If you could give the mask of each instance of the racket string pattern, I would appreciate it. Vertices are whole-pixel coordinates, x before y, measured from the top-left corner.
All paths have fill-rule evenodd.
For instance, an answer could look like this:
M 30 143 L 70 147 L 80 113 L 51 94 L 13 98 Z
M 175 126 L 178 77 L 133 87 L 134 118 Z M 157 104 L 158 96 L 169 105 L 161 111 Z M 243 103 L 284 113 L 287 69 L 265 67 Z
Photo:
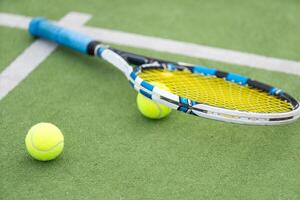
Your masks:
M 277 97 L 266 93 L 257 89 L 254 89 L 248 86 L 244 86 L 213 76 L 204 76 L 200 74 L 194 74 L 188 71 L 175 71 L 147 69 L 142 71 L 138 76 L 148 82 L 159 82 L 167 86 L 173 94 L 193 100 L 200 103 L 223 108 L 227 109 L 251 112 L 263 113 L 284 112 L 292 111 L 292 105 L 285 101 L 283 101 Z

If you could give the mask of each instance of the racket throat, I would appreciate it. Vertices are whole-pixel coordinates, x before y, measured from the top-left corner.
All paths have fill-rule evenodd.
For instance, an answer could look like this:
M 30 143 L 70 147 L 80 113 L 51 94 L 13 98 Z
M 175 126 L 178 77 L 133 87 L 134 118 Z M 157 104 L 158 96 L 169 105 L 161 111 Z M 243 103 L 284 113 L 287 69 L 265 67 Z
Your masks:
M 133 69 L 132 68 L 127 62 L 127 61 L 115 52 L 113 50 L 109 49 L 109 46 L 103 44 L 97 41 L 91 41 L 88 45 L 87 49 L 87 53 L 90 55 L 100 57 L 102 58 L 120 70 L 128 78 Z

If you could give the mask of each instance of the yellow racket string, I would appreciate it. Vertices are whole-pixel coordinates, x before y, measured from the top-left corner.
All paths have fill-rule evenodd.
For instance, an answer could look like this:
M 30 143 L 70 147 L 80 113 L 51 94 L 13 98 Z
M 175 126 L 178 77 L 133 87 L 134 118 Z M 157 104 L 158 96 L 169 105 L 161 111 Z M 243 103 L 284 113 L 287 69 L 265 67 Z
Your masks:
M 201 103 L 217 107 L 233 110 L 262 113 L 274 113 L 287 112 L 293 109 L 291 104 L 276 97 L 254 88 L 239 85 L 214 76 L 206 76 L 199 74 L 194 74 L 188 71 L 178 71 L 156 70 L 152 70 L 144 70 L 137 75 L 148 82 L 158 82 L 167 86 L 172 93 Z

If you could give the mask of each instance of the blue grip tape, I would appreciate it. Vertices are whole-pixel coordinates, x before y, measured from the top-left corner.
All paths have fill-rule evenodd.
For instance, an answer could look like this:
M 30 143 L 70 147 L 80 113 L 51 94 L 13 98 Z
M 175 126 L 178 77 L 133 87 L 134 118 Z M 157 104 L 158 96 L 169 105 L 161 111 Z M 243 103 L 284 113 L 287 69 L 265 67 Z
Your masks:
M 70 30 L 56 25 L 50 22 L 43 18 L 37 17 L 39 18 L 34 18 L 30 23 L 29 28 L 29 32 L 34 36 L 40 37 L 57 43 L 61 45 L 63 45 L 85 54 L 87 53 L 87 50 L 88 44 L 93 40 L 89 37 L 84 35 Z

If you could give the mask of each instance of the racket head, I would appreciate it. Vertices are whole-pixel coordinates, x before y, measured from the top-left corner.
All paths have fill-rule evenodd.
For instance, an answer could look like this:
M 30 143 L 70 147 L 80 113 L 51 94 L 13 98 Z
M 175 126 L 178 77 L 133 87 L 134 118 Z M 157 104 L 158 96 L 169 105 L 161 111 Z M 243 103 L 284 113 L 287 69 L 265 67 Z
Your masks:
M 191 66 L 179 64 L 154 62 L 149 64 L 142 65 L 136 68 L 130 73 L 128 78 L 131 86 L 137 91 L 146 97 L 170 107 L 185 113 L 217 120 L 242 124 L 263 125 L 272 125 L 288 123 L 296 120 L 300 115 L 299 102 L 289 95 L 279 89 L 237 74 L 220 71 L 215 69 L 198 66 Z M 154 85 L 150 82 L 159 82 L 167 86 L 169 91 Z

